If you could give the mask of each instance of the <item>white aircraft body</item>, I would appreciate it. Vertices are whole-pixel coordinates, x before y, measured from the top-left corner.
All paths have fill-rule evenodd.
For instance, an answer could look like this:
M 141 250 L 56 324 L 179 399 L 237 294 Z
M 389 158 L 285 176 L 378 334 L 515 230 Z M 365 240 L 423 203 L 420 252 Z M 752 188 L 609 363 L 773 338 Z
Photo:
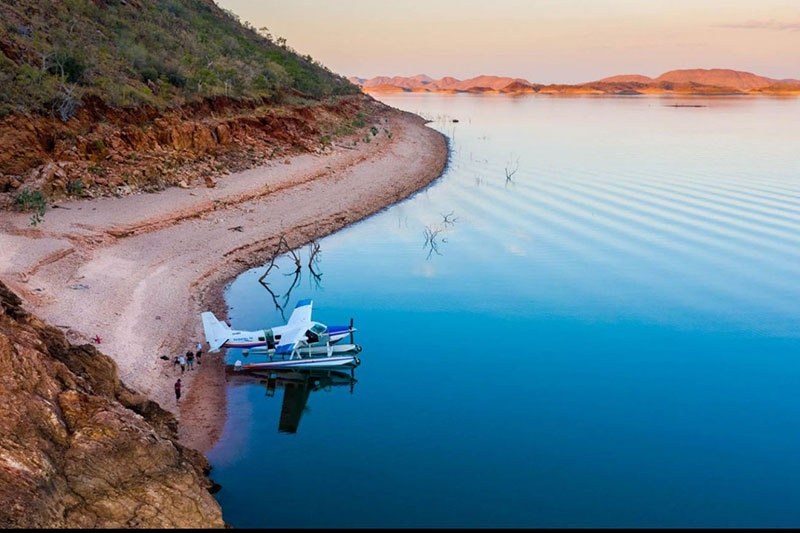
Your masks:
M 252 353 L 262 353 L 270 356 L 270 362 L 243 365 L 238 360 L 234 368 L 241 369 L 274 368 L 317 368 L 339 366 L 357 366 L 360 362 L 356 354 L 361 351 L 361 347 L 355 344 L 336 344 L 355 331 L 351 324 L 347 326 L 328 326 L 311 320 L 312 308 L 312 300 L 307 299 L 298 302 L 286 325 L 255 331 L 234 330 L 220 321 L 210 311 L 201 314 L 206 339 L 212 352 L 216 352 L 221 348 L 240 348 Z M 281 360 L 271 361 L 276 356 L 280 356 Z

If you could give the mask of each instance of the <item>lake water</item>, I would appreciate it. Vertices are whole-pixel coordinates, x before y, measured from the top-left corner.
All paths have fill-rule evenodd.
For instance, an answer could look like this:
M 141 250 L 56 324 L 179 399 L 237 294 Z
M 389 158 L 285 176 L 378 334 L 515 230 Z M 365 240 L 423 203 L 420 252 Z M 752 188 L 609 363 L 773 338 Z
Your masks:
M 362 363 L 354 375 L 310 376 L 298 382 L 233 379 L 228 390 L 229 417 L 221 441 L 209 454 L 225 519 L 236 527 L 341 526 L 798 526 L 800 514 L 800 100 L 757 98 L 579 98 L 458 95 L 402 95 L 382 97 L 388 103 L 435 120 L 431 126 L 449 136 L 453 157 L 445 175 L 426 190 L 362 222 L 321 240 L 317 280 L 305 268 L 288 297 L 293 269 L 285 256 L 267 279 L 280 304 L 313 297 L 315 320 L 344 325 L 354 316 Z M 242 274 L 226 292 L 233 326 L 253 329 L 283 322 L 271 296 L 257 281 L 264 268 Z M 310 250 L 299 251 L 305 265 Z

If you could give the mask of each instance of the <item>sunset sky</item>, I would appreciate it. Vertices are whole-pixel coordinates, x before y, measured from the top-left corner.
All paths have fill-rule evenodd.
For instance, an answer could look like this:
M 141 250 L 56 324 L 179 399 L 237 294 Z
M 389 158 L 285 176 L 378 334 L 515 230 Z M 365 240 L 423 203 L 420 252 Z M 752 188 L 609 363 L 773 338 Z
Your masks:
M 304 54 L 309 54 L 339 74 L 363 76 L 427 74 L 437 78 L 446 75 L 464 78 L 482 74 L 508 75 L 546 83 L 571 83 L 587 81 L 614 74 L 635 73 L 654 76 L 675 68 L 732 68 L 778 78 L 800 78 L 800 0 L 666 0 L 409 0 L 390 2 L 370 0 L 343 0 L 336 2 L 309 0 L 218 0 L 218 4 L 258 27 L 267 26 L 274 35 L 286 37 L 290 46 Z

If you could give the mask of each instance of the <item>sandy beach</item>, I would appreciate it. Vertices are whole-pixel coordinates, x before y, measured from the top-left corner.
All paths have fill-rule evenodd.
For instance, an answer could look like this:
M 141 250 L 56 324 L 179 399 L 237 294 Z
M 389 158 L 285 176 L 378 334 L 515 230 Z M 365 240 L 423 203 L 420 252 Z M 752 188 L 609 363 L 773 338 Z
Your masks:
M 381 119 L 393 137 L 380 135 L 372 142 L 346 147 L 337 142 L 330 154 L 303 154 L 218 179 L 216 187 L 173 188 L 157 193 L 61 203 L 47 211 L 44 223 L 36 228 L 29 227 L 29 214 L 0 212 L 0 278 L 25 299 L 27 307 L 48 322 L 65 330 L 73 342 L 87 342 L 99 335 L 99 348 L 117 362 L 121 379 L 129 386 L 145 394 L 180 417 L 182 442 L 203 452 L 209 449 L 220 435 L 225 421 L 225 376 L 221 354 L 205 354 L 200 365 L 181 376 L 171 358 L 192 348 L 203 339 L 199 313 L 207 308 L 224 317 L 223 287 L 240 272 L 268 261 L 281 235 L 294 247 L 333 232 L 401 200 L 439 177 L 447 162 L 447 142 L 441 134 L 425 126 L 421 117 L 388 110 Z M 183 377 L 184 397 L 178 407 L 172 390 L 176 378 Z

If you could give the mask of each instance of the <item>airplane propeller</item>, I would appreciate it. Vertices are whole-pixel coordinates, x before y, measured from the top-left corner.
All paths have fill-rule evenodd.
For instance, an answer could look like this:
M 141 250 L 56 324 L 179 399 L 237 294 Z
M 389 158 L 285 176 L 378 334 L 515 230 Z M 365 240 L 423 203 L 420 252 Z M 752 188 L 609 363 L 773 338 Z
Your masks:
M 354 341 L 353 327 L 354 323 L 354 320 L 351 316 L 350 323 L 350 327 L 349 325 L 350 333 L 350 344 L 355 344 Z

